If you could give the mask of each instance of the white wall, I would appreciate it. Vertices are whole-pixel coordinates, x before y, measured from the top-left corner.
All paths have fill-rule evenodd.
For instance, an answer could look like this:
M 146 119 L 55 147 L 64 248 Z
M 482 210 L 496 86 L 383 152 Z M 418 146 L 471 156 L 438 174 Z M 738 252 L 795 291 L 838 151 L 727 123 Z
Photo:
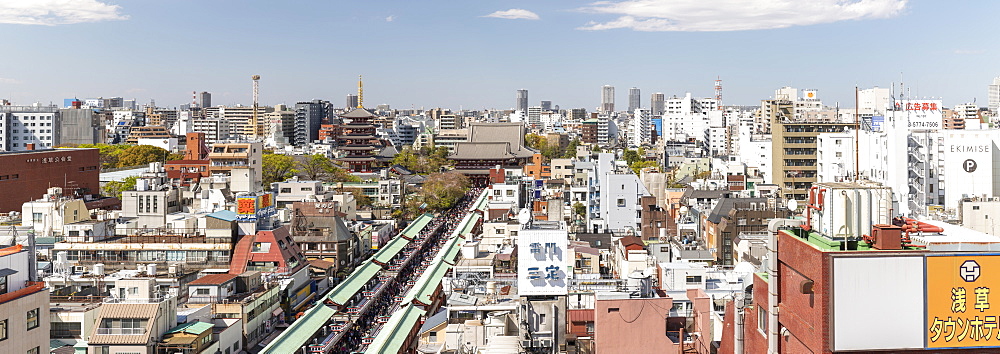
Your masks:
M 923 349 L 925 335 L 924 300 L 925 283 L 923 277 L 924 265 L 922 256 L 901 257 L 835 257 L 833 263 L 833 309 L 833 350 Z M 891 319 L 891 325 L 872 319 Z

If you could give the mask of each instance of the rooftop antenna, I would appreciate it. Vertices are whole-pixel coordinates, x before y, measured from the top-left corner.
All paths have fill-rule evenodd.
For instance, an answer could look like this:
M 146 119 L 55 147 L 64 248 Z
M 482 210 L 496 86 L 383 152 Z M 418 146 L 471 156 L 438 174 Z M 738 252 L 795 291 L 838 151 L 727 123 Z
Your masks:
M 855 168 L 854 175 L 854 181 L 857 182 L 859 178 L 859 123 L 860 119 L 859 112 L 859 90 L 856 84 L 855 91 L 855 114 L 854 131 L 855 129 L 854 146 L 855 153 L 854 160 L 854 164 Z
M 252 94 L 253 104 L 252 117 L 251 121 L 252 137 L 256 139 L 258 135 L 258 105 L 259 87 L 259 83 L 260 75 L 252 75 L 251 78 L 253 82 L 253 90 Z

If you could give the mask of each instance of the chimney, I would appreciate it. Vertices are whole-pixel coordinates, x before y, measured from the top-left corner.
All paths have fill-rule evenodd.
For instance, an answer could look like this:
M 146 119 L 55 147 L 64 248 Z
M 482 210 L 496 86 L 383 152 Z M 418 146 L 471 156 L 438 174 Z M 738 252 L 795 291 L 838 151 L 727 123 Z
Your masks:
M 26 150 L 30 151 L 35 150 L 35 144 L 33 143 L 26 143 L 25 146 Z

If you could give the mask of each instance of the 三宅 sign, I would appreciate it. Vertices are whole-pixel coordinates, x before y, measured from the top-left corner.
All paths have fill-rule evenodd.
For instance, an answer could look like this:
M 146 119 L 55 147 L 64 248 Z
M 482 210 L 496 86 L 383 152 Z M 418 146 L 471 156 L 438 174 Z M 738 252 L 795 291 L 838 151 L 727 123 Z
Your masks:
M 568 266 L 568 235 L 566 229 L 539 229 L 529 228 L 518 231 L 518 293 L 522 295 L 563 295 L 567 294 L 568 278 L 571 272 Z

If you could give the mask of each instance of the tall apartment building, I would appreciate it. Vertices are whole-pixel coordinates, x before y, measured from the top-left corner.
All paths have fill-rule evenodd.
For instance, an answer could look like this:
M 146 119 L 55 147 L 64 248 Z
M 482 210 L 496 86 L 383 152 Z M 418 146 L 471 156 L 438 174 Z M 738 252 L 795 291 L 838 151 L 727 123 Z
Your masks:
M 651 114 L 655 116 L 663 114 L 665 109 L 665 94 L 657 92 L 651 95 L 651 104 L 650 108 Z
M 267 141 L 273 145 L 280 145 L 291 144 L 294 139 L 296 111 L 288 110 L 281 110 L 264 114 L 263 118 L 267 125 Z
M 264 115 L 275 110 L 271 107 L 258 106 L 257 111 L 257 125 L 255 128 L 251 123 L 253 117 L 254 111 L 253 107 L 241 106 L 229 107 L 223 106 L 205 108 L 206 116 L 211 117 L 215 117 L 227 120 L 229 124 L 229 135 L 233 138 L 242 137 L 247 138 L 252 136 L 259 131 L 263 133 L 265 124 Z
M 292 142 L 294 146 L 304 146 L 318 139 L 318 134 L 320 126 L 325 118 L 326 120 L 332 111 L 332 106 L 330 102 L 316 99 L 311 101 L 301 102 L 296 103 L 295 108 L 295 121 L 294 136 Z
M 211 93 L 203 91 L 196 95 L 197 98 L 196 103 L 199 108 L 204 108 L 211 107 L 212 103 L 211 97 Z
M 204 118 L 202 119 L 196 119 L 192 120 L 192 132 L 202 133 L 205 134 L 205 141 L 208 143 L 220 142 L 230 139 L 230 125 L 227 120 L 219 118 Z
M 458 116 L 454 114 L 442 114 L 439 119 L 439 125 L 438 125 L 440 129 L 460 129 L 464 128 L 464 121 L 463 117 Z
M 518 89 L 516 96 L 516 104 L 515 111 L 526 111 L 528 107 L 528 89 Z
M 641 104 L 640 89 L 636 87 L 629 88 L 629 93 L 628 97 L 629 101 L 628 111 L 633 112 L 637 109 L 641 108 Z
M 26 151 L 28 144 L 33 144 L 34 147 L 41 148 L 51 147 L 60 144 L 60 130 L 61 120 L 58 106 L 54 105 L 45 106 L 39 105 L 31 106 L 0 106 L 0 151 Z
M 817 179 L 817 135 L 824 133 L 832 133 L 843 132 L 847 129 L 853 127 L 853 123 L 800 120 L 795 120 L 793 116 L 795 109 L 793 101 L 787 100 L 763 100 L 762 105 L 762 111 L 766 110 L 770 114 L 769 118 L 772 135 L 772 181 L 780 187 L 783 198 L 802 200 L 806 198 L 808 189 Z
M 1000 107 L 1000 77 L 996 77 L 988 87 L 988 107 L 990 111 L 995 114 L 998 112 L 998 107 Z
M 90 109 L 60 109 L 59 114 L 61 122 L 58 127 L 60 140 L 57 144 L 89 144 L 104 143 L 106 138 L 106 133 L 103 115 Z
M 605 85 L 602 87 L 601 104 L 601 112 L 614 112 L 615 95 L 615 91 L 613 86 L 609 85 Z
M 210 161 L 209 170 L 212 175 L 230 176 L 230 189 L 235 192 L 259 192 L 262 188 L 262 144 L 258 142 L 236 142 L 234 143 L 218 143 L 212 144 L 208 157 Z
M 359 96 L 355 94 L 349 94 L 346 96 L 345 105 L 345 109 L 349 111 L 350 110 L 357 107 L 359 102 Z

